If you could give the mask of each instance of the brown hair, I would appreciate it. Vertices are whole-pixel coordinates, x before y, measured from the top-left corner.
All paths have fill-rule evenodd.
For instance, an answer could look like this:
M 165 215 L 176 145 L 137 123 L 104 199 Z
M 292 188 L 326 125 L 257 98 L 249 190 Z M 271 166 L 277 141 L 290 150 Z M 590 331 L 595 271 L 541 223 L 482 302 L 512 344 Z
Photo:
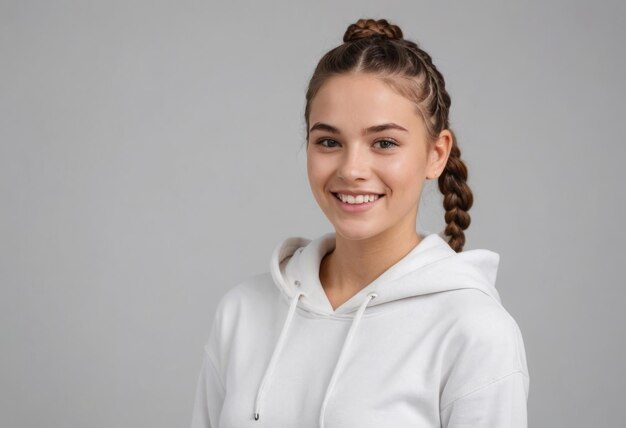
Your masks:
M 447 225 L 444 234 L 449 236 L 448 244 L 457 252 L 461 252 L 465 243 L 464 229 L 470 226 L 470 216 L 467 211 L 472 207 L 473 195 L 467 183 L 467 167 L 460 158 L 460 151 L 454 133 L 449 128 L 449 115 L 451 99 L 445 88 L 444 78 L 432 62 L 431 57 L 414 42 L 404 39 L 401 29 L 384 19 L 359 19 L 356 23 L 349 25 L 343 37 L 344 43 L 327 52 L 320 60 L 311 78 L 306 95 L 305 119 L 307 142 L 309 137 L 309 118 L 312 100 L 327 79 L 340 74 L 361 72 L 374 74 L 400 94 L 415 103 L 417 112 L 424 121 L 431 143 L 435 141 L 441 131 L 447 129 L 452 133 L 453 145 L 444 170 L 438 179 L 438 188 L 444 196 L 445 220 Z

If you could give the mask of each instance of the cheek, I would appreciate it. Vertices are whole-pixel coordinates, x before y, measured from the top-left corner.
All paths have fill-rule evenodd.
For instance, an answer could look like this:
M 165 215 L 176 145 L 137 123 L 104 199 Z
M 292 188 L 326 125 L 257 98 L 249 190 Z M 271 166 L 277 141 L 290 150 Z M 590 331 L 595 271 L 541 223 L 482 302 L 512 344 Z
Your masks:
M 404 191 L 410 192 L 414 190 L 420 185 L 419 178 L 424 166 L 412 156 L 398 156 L 386 163 L 381 173 L 388 185 L 397 192 Z
M 329 172 L 330 170 L 328 162 L 324 162 L 322 158 L 313 154 L 307 156 L 307 172 L 309 181 L 312 188 L 315 192 L 324 190 L 322 189 L 329 177 Z

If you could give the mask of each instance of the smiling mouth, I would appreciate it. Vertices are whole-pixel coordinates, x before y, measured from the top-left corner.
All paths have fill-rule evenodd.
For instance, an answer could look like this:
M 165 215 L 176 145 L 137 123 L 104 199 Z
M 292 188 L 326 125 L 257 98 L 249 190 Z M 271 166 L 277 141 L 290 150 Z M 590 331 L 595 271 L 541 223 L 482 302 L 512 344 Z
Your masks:
M 354 197 L 351 195 L 344 200 L 340 197 L 338 193 L 331 192 L 335 198 L 339 200 L 340 202 L 352 205 L 358 205 L 373 202 L 385 196 L 385 194 L 374 194 L 375 196 L 374 198 L 370 197 L 363 198 L 362 195 L 360 198 Z

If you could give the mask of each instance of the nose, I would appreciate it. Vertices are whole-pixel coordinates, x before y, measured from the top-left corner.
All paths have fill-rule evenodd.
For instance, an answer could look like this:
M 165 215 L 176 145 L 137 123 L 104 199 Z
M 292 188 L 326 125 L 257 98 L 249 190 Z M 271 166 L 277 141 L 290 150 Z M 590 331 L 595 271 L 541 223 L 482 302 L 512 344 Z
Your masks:
M 347 149 L 342 154 L 339 166 L 337 172 L 339 178 L 342 178 L 347 181 L 366 180 L 369 178 L 371 169 L 369 155 L 366 148 L 359 144 L 354 144 L 352 145 L 347 145 Z

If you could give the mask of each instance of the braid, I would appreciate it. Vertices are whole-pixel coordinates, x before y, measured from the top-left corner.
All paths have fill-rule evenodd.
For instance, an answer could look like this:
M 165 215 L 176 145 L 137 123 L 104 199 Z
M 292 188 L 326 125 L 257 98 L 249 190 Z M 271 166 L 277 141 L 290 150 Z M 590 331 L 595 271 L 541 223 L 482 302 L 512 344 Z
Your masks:
M 390 39 L 400 39 L 404 36 L 401 30 L 397 25 L 391 24 L 385 19 L 376 20 L 372 19 L 360 19 L 355 23 L 350 25 L 345 32 L 343 39 L 344 42 L 348 42 L 368 37 L 376 36 L 376 35 Z
M 448 119 L 451 103 L 451 99 L 445 88 L 445 81 L 441 73 L 434 64 L 430 55 L 418 46 L 415 42 L 404 39 L 403 43 L 415 56 L 421 64 L 426 72 L 425 76 L 427 80 L 423 87 L 428 91 L 424 96 L 424 103 L 431 118 L 433 128 L 429 127 L 429 133 L 433 139 L 437 137 L 437 130 L 449 128 Z
M 430 112 L 434 129 L 449 129 L 453 137 L 453 143 L 450 154 L 443 172 L 438 181 L 439 188 L 444 197 L 445 218 L 446 224 L 444 234 L 451 237 L 447 243 L 457 252 L 461 252 L 466 241 L 464 231 L 471 224 L 471 218 L 468 212 L 473 203 L 473 195 L 467 183 L 468 172 L 465 163 L 460 159 L 461 154 L 454 133 L 449 128 L 448 119 L 451 99 L 445 88 L 445 80 L 434 64 L 430 55 L 411 41 L 406 42 L 423 64 L 430 83 L 429 87 L 434 99 L 430 106 Z
M 471 218 L 467 211 L 470 209 L 473 203 L 473 195 L 467 183 L 468 172 L 465 164 L 460 158 L 460 150 L 456 142 L 456 138 L 453 133 L 453 145 L 444 170 L 438 180 L 439 189 L 444 196 L 445 219 L 447 224 L 444 234 L 450 236 L 449 245 L 457 252 L 461 252 L 465 242 L 465 238 L 464 229 L 468 228 L 471 222 Z
M 446 224 L 444 234 L 450 237 L 448 244 L 457 252 L 461 252 L 466 241 L 464 231 L 471 224 L 471 218 L 468 212 L 473 203 L 473 195 L 467 183 L 468 170 L 465 164 L 460 157 L 461 153 L 457 143 L 456 137 L 449 127 L 448 119 L 451 102 L 451 98 L 445 88 L 445 81 L 442 75 L 433 63 L 430 55 L 418 47 L 415 43 L 408 41 L 407 43 L 423 64 L 430 83 L 429 87 L 434 101 L 429 104 L 434 129 L 447 129 L 452 133 L 453 143 L 450 154 L 443 172 L 438 181 L 439 188 L 444 197 L 445 218 Z

